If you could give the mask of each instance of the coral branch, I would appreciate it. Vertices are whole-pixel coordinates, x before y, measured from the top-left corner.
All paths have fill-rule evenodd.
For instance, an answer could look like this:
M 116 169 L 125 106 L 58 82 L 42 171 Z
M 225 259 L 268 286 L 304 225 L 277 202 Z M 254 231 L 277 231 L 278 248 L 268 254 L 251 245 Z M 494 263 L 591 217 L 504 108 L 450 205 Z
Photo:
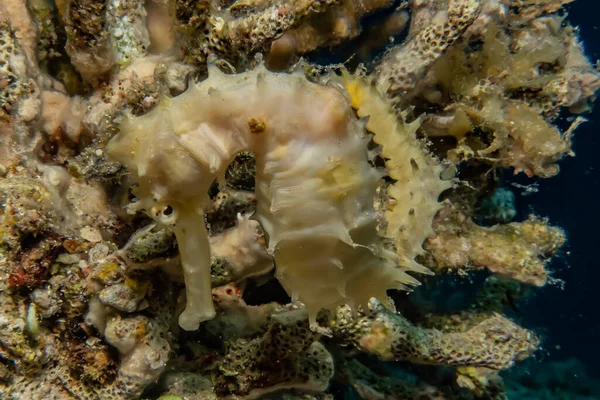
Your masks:
M 405 43 L 392 49 L 382 59 L 375 70 L 377 88 L 383 93 L 387 93 L 391 95 L 402 95 L 416 86 L 436 60 L 440 58 L 449 47 L 456 42 L 465 31 L 475 20 L 479 13 L 480 7 L 479 0 L 449 0 L 446 20 L 441 23 L 434 22 L 413 36 Z
M 294 388 L 320 392 L 326 388 L 333 373 L 333 359 L 323 345 L 317 341 L 319 335 L 311 331 L 307 322 L 307 313 L 305 309 L 279 311 L 274 313 L 264 334 L 259 338 L 233 340 L 227 343 L 225 355 L 219 363 L 216 381 L 216 390 L 219 395 L 248 396 L 245 398 L 256 398 L 264 394 L 284 388 Z
M 461 366 L 477 366 L 498 369 L 507 369 L 517 361 L 526 357 L 538 348 L 538 340 L 534 334 L 518 326 L 503 316 L 495 314 L 464 332 L 443 333 L 435 329 L 424 329 L 413 325 L 399 314 L 394 314 L 388 311 L 380 304 L 375 304 L 371 311 L 374 315 L 353 318 L 351 310 L 347 307 L 339 307 L 332 328 L 334 338 L 342 342 L 350 344 L 363 351 L 375 355 L 384 360 L 404 360 L 416 363 Z
M 566 240 L 565 233 L 559 228 L 549 226 L 546 221 L 533 218 L 521 223 L 513 223 L 486 228 L 478 226 L 450 206 L 438 215 L 437 232 L 427 240 L 424 247 L 432 258 L 425 264 L 434 270 L 441 271 L 449 269 L 487 268 L 495 274 L 538 286 L 546 284 L 548 273 L 545 266 L 548 261 L 562 246 Z

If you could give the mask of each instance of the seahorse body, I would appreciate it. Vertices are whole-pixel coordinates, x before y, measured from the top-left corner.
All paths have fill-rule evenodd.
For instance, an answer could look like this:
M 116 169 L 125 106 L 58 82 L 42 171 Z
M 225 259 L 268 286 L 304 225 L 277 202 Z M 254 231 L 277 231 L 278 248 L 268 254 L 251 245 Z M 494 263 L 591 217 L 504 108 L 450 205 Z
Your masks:
M 107 147 L 110 156 L 124 164 L 139 183 L 137 208 L 143 209 L 159 221 L 172 225 L 178 241 L 186 285 L 187 305 L 179 320 L 180 326 L 187 330 L 196 330 L 200 322 L 214 317 L 210 286 L 210 250 L 202 213 L 209 200 L 207 192 L 215 178 L 222 179 L 228 165 L 240 151 L 255 152 L 257 166 L 256 185 L 257 209 L 254 217 L 261 225 L 267 236 L 269 249 L 276 261 L 276 276 L 293 299 L 303 302 L 309 310 L 311 326 L 316 327 L 316 313 L 323 308 L 333 308 L 341 304 L 361 305 L 368 310 L 367 303 L 372 296 L 386 302 L 386 289 L 401 288 L 419 283 L 405 272 L 413 266 L 398 267 L 399 256 L 387 249 L 382 237 L 378 235 L 373 201 L 381 172 L 369 165 L 364 124 L 356 118 L 343 88 L 311 83 L 301 74 L 271 73 L 261 66 L 252 71 L 236 75 L 225 75 L 214 66 L 209 66 L 209 79 L 190 86 L 186 92 L 174 98 L 166 99 L 147 115 L 126 118 L 121 127 L 121 132 L 110 141 Z

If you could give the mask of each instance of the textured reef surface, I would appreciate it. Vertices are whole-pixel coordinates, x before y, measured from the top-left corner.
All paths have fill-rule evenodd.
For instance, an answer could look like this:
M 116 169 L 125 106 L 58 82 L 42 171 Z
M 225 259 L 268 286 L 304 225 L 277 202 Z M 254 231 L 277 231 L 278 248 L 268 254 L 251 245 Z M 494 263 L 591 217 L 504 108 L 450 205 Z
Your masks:
M 561 0 L 1 0 L 0 5 L 0 399 L 159 399 L 163 400 L 270 399 L 465 399 L 554 398 L 549 381 L 567 398 L 599 398 L 600 388 L 586 381 L 582 367 L 572 360 L 543 371 L 522 371 L 544 348 L 544 337 L 519 319 L 517 304 L 554 279 L 548 262 L 560 253 L 568 237 L 539 214 L 520 220 L 506 176 L 513 173 L 544 180 L 558 174 L 562 158 L 572 156 L 572 139 L 600 88 L 600 71 L 586 56 L 577 29 L 570 24 Z M 573 383 L 566 371 L 576 371 L 580 381 Z

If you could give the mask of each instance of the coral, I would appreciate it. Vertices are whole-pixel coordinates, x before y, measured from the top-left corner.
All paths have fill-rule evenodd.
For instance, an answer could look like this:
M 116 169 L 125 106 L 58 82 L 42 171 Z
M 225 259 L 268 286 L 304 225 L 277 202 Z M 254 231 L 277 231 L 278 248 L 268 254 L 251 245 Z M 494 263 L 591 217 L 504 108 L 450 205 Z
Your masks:
M 270 317 L 280 306 L 276 303 L 270 303 L 257 306 L 248 306 L 236 296 L 237 301 L 233 304 L 228 304 L 227 307 L 221 309 L 216 318 L 206 323 L 207 330 L 216 335 L 226 338 L 235 338 L 246 337 L 257 334 L 263 331 L 268 324 Z
M 10 399 L 56 398 L 85 400 L 138 398 L 140 391 L 146 386 L 140 382 L 152 381 L 162 369 L 161 364 L 166 361 L 168 353 L 168 345 L 164 339 L 158 338 L 157 324 L 145 318 L 138 318 L 131 321 L 111 321 L 108 327 L 108 337 L 124 354 L 124 359 L 117 377 L 116 364 L 112 355 L 108 350 L 108 346 L 95 337 L 91 337 L 83 344 L 73 344 L 72 339 L 59 341 L 45 331 L 36 338 L 40 352 L 33 354 L 36 368 L 25 376 L 16 373 L 14 377 L 15 382 L 5 394 Z M 21 338 L 20 347 L 29 341 Z M 45 362 L 44 369 L 39 369 Z
M 37 376 L 32 379 L 26 380 L 19 380 L 18 384 L 14 385 L 12 389 L 6 393 L 7 398 L 13 400 L 24 399 L 49 398 L 71 400 L 86 399 L 95 400 L 99 397 L 92 391 L 79 384 L 77 380 L 72 379 L 65 368 L 57 368 L 44 375 Z
M 459 387 L 464 387 L 476 396 L 480 398 L 503 399 L 507 399 L 504 388 L 503 382 L 499 375 L 497 370 L 479 367 L 461 367 L 457 369 L 457 382 Z
M 62 13 L 67 35 L 66 51 L 70 58 L 71 62 L 84 79 L 92 80 L 108 72 L 114 62 L 114 55 L 111 48 L 109 32 L 106 28 L 107 22 L 107 2 L 91 0 L 75 0 L 66 2 Z
M 132 244 L 127 245 L 123 249 L 115 251 L 110 247 L 102 243 L 89 250 L 95 255 L 88 260 L 90 271 L 87 276 L 87 288 L 89 293 L 96 295 L 99 301 L 105 305 L 126 313 L 132 313 L 148 306 L 145 298 L 151 288 L 149 278 L 140 273 L 139 269 L 149 269 L 159 265 L 161 259 L 153 259 L 151 265 L 131 261 L 124 256 Z M 168 257 L 162 261 L 168 262 Z
M 96 186 L 90 185 L 71 177 L 61 168 L 50 166 L 39 166 L 36 176 L 26 169 L 21 169 L 0 180 L 0 199 L 3 205 L 0 215 L 0 244 L 10 256 L 9 263 L 22 264 L 19 269 L 27 268 L 29 264 L 28 260 L 43 260 L 49 254 L 53 254 L 53 249 L 62 244 L 53 244 L 64 237 L 95 229 L 110 229 L 116 225 L 115 216 L 105 203 L 106 199 L 104 192 Z M 24 249 L 24 242 L 29 242 L 32 248 Z M 36 279 L 43 279 L 43 274 L 39 271 L 39 275 Z M 47 257 L 50 261 L 56 255 Z M 23 256 L 19 254 L 24 250 Z
M 166 327 L 156 320 L 151 320 L 146 317 L 136 316 L 137 317 L 125 318 L 115 317 L 108 321 L 104 335 L 108 343 L 117 348 L 121 356 L 121 360 L 118 377 L 120 384 L 127 387 L 126 392 L 131 398 L 140 392 L 150 383 L 158 378 L 164 369 L 169 358 L 170 350 L 170 345 L 165 336 Z
M 125 257 L 133 262 L 142 264 L 157 258 L 161 258 L 173 256 L 177 255 L 177 245 L 174 233 L 169 229 L 164 228 L 158 231 L 149 231 L 145 229 L 132 237 L 126 246 L 121 250 Z
M 129 279 L 124 282 L 115 284 L 107 287 L 101 290 L 98 295 L 101 302 L 122 311 L 131 313 L 137 309 L 140 302 L 145 296 L 148 285 L 148 282 L 137 282 L 132 279 Z
M 0 320 L 0 353 L 3 358 L 13 360 L 15 369 L 19 370 L 35 367 L 43 363 L 47 355 L 44 354 L 43 346 L 36 346 L 28 336 L 26 320 L 27 308 L 27 304 L 22 300 L 14 299 L 8 294 L 4 292 L 0 294 L 0 306 L 2 318 Z
M 73 175 L 80 176 L 89 181 L 94 182 L 108 182 L 116 180 L 122 175 L 123 171 L 122 165 L 112 162 L 107 161 L 103 150 L 90 145 L 75 158 L 69 160 L 69 172 Z
M 575 1 L 573 0 L 510 0 L 508 3 L 509 6 L 517 8 L 518 12 L 518 18 L 524 20 L 528 20 L 547 13 L 552 13 L 558 11 L 565 5 Z
M 332 357 L 318 340 L 318 335 L 310 330 L 305 309 L 275 312 L 271 317 L 269 325 L 262 337 L 251 339 L 240 338 L 226 343 L 224 355 L 218 366 L 219 373 L 215 387 L 217 394 L 243 396 L 255 398 L 262 394 L 285 388 L 296 388 L 319 392 L 326 388 L 334 370 Z
M 118 366 L 111 354 L 109 346 L 101 342 L 96 337 L 95 340 L 89 340 L 84 344 L 78 344 L 68 349 L 71 357 L 69 359 L 69 369 L 83 378 L 82 380 L 95 384 L 106 385 L 111 383 L 115 380 Z
M 83 315 L 87 310 L 87 292 L 82 282 L 84 277 L 77 264 L 63 265 L 58 272 L 52 271 L 52 275 L 48 280 L 45 285 L 34 290 L 31 294 L 31 301 L 36 304 L 38 312 L 42 318 L 50 318 L 64 315 L 69 318 L 75 319 Z M 54 267 L 58 267 L 64 258 L 59 255 L 56 260 Z
M 23 241 L 30 237 L 35 237 L 49 230 L 53 223 L 56 223 L 57 216 L 52 203 L 53 197 L 51 192 L 38 180 L 24 174 L 6 177 L 0 181 L 0 200 L 3 205 L 0 216 L 1 242 L 2 246 L 16 253 L 21 249 Z
M 226 188 L 218 193 L 210 206 L 206 210 L 207 227 L 210 233 L 215 235 L 223 232 L 235 226 L 238 219 L 238 215 L 252 214 L 256 208 L 256 197 L 253 192 L 245 191 L 236 191 Z
M 549 226 L 547 222 L 533 217 L 523 222 L 485 228 L 475 224 L 467 217 L 450 206 L 438 215 L 436 234 L 430 237 L 425 243 L 425 247 L 431 259 L 426 264 L 435 270 L 481 268 L 486 268 L 495 274 L 538 286 L 546 284 L 548 273 L 545 266 L 551 257 L 561 248 L 565 241 L 565 233 L 559 228 Z
M 383 93 L 394 95 L 404 94 L 415 86 L 425 75 L 434 62 L 441 57 L 448 48 L 453 45 L 478 16 L 480 5 L 479 0 L 450 0 L 448 4 L 446 20 L 442 22 L 435 21 L 431 24 L 412 36 L 406 43 L 392 49 L 382 58 L 375 71 L 377 88 Z
M 287 30 L 296 25 L 308 15 L 323 12 L 326 7 L 336 2 L 329 0 L 320 1 L 306 0 L 269 4 L 269 2 L 237 2 L 227 9 L 219 12 L 209 1 L 195 2 L 188 0 L 176 0 L 176 14 L 186 41 L 187 54 L 185 60 L 202 65 L 206 63 L 209 54 L 214 54 L 230 63 L 235 67 L 243 67 L 251 63 L 253 54 L 267 51 L 270 44 Z
M 2 85 L 0 97 L 3 120 L 9 119 L 17 105 L 22 97 L 27 98 L 30 93 L 35 89 L 35 83 L 26 79 L 19 79 L 20 74 L 27 76 L 26 64 L 22 50 L 14 38 L 15 32 L 6 20 L 0 24 L 0 57 L 1 63 L 0 68 L 2 72 Z
M 451 332 L 445 333 L 435 329 L 424 329 L 413 325 L 399 314 L 394 314 L 385 309 L 381 304 L 375 304 L 371 311 L 373 315 L 353 318 L 349 307 L 339 307 L 332 327 L 333 337 L 343 343 L 351 344 L 362 351 L 375 355 L 384 360 L 404 360 L 416 363 L 484 367 L 496 369 L 507 369 L 516 361 L 523 359 L 537 349 L 538 339 L 533 333 L 519 327 L 507 318 L 497 314 L 491 316 L 464 332 Z
M 158 399 L 163 400 L 182 400 L 185 398 L 203 400 L 217 400 L 218 398 L 213 389 L 213 385 L 210 377 L 189 372 L 184 372 L 172 373 L 167 372 L 165 378 L 163 379 L 166 392 Z
M 274 268 L 273 259 L 264 248 L 265 239 L 260 233 L 259 224 L 255 221 L 251 221 L 246 218 L 239 216 L 237 226 L 221 234 L 212 236 L 210 242 L 212 255 L 211 266 L 211 279 L 214 285 L 221 285 L 234 281 L 239 281 L 246 278 L 267 273 Z
M 19 68 L 23 68 L 22 71 L 24 80 L 30 78 L 37 79 L 36 75 L 40 73 L 38 65 L 36 61 L 36 46 L 38 31 L 35 23 L 31 17 L 28 9 L 21 0 L 5 0 L 0 6 L 0 21 L 9 23 L 8 30 L 12 30 L 14 34 L 13 40 L 17 39 L 11 46 L 5 49 L 16 54 L 16 58 L 9 61 L 19 64 Z
M 551 177 L 558 173 L 557 161 L 567 155 L 571 155 L 571 135 L 583 119 L 576 119 L 567 131 L 562 132 L 548 121 L 557 116 L 561 109 L 568 107 L 574 112 L 584 112 L 600 86 L 600 74 L 583 55 L 581 46 L 570 25 L 561 26 L 563 19 L 558 16 L 542 16 L 525 22 L 506 18 L 505 13 L 500 17 L 487 16 L 485 28 L 473 33 L 471 40 L 481 39 L 483 46 L 473 49 L 467 40 L 457 44 L 439 59 L 431 69 L 414 95 L 425 105 L 438 107 L 444 111 L 428 117 L 433 123 L 424 125 L 423 133 L 430 136 L 454 136 L 460 145 L 448 153 L 449 158 L 456 162 L 473 157 L 503 168 L 513 167 L 515 173 L 523 171 L 529 176 Z M 511 35 L 505 31 L 510 23 Z
M 7 282 L 9 287 L 17 288 L 22 287 L 34 288 L 39 286 L 47 280 L 50 272 L 50 268 L 57 256 L 61 243 L 57 240 L 53 238 L 46 238 L 40 241 L 26 250 L 18 254 L 18 256 L 10 258 L 7 264 L 6 272 L 8 272 Z
M 137 114 L 143 113 L 157 105 L 159 96 L 164 93 L 180 93 L 187 85 L 188 77 L 192 70 L 189 66 L 184 65 L 170 57 L 156 55 L 138 58 L 131 61 L 125 68 L 121 68 L 109 84 L 95 91 L 93 95 L 88 99 L 88 110 L 85 114 L 82 121 L 87 134 L 94 139 L 94 145 L 87 147 L 76 159 L 76 170 L 78 165 L 85 171 L 97 175 L 101 178 L 106 178 L 105 174 L 111 174 L 117 166 L 104 160 L 104 146 L 106 142 L 118 129 L 115 118 L 120 115 L 123 109 L 128 109 Z M 101 161 L 100 165 L 96 165 L 96 161 Z
M 312 14 L 303 20 L 296 26 L 286 30 L 285 34 L 271 43 L 267 59 L 267 65 L 270 69 L 283 70 L 296 61 L 297 57 L 322 47 L 332 47 L 360 35 L 362 28 L 360 22 L 364 16 L 383 8 L 389 7 L 393 2 L 389 0 L 381 0 L 366 2 L 354 0 L 344 0 L 334 3 L 323 12 Z
M 199 399 L 235 398 L 243 399 L 268 398 L 296 398 L 282 392 L 283 389 L 295 389 L 296 394 L 305 390 L 311 393 L 324 390 L 333 374 L 333 361 L 331 355 L 318 340 L 320 335 L 309 329 L 306 309 L 279 306 L 275 303 L 258 307 L 260 313 L 228 315 L 220 314 L 214 319 L 207 322 L 207 326 L 222 338 L 223 346 L 218 357 L 212 353 L 206 354 L 207 349 L 195 349 L 199 356 L 194 361 L 185 363 L 164 376 L 160 383 L 166 394 Z M 259 326 L 240 326 L 234 328 L 227 323 L 238 324 L 241 319 L 253 324 L 260 320 Z
M 65 239 L 76 235 L 93 239 L 100 234 L 93 226 L 81 226 L 86 223 L 93 224 L 103 229 L 113 228 L 114 217 L 109 210 L 99 206 L 104 198 L 95 189 L 80 182 L 72 182 L 68 177 L 50 167 L 36 178 L 23 169 L 0 180 L 0 197 L 3 205 L 0 215 L 0 224 L 2 256 L 1 270 L 4 275 L 1 284 L 2 289 L 11 288 L 35 288 L 43 284 L 55 273 L 56 263 L 72 263 L 67 255 L 63 255 L 64 250 L 74 250 L 76 241 Z M 82 238 L 80 243 L 87 243 L 87 240 Z M 83 250 L 87 250 L 83 244 Z
M 28 8 L 32 18 L 35 22 L 38 28 L 37 59 L 41 66 L 48 68 L 50 61 L 54 61 L 62 56 L 58 48 L 60 44 L 60 31 L 57 26 L 58 22 L 55 13 L 55 7 L 51 2 L 44 0 L 31 1 Z
M 17 165 L 21 157 L 34 149 L 37 143 L 37 135 L 30 134 L 30 126 L 39 113 L 39 90 L 35 81 L 31 78 L 26 51 L 16 39 L 17 34 L 9 21 L 4 19 L 11 14 L 5 15 L 3 8 L 6 4 L 0 8 L 0 126 L 1 130 L 0 141 L 0 163 L 3 176 L 9 167 Z
M 320 1 L 306 0 L 284 4 L 278 4 L 266 7 L 255 14 L 251 14 L 247 16 L 243 15 L 229 22 L 229 24 L 221 29 L 217 27 L 217 39 L 223 39 L 223 34 L 226 33 L 229 40 L 235 47 L 238 51 L 241 50 L 245 53 L 250 54 L 261 49 L 270 40 L 272 40 L 306 16 L 315 13 L 323 12 L 327 6 L 335 2 L 331 0 Z
M 108 1 L 106 12 L 107 28 L 112 34 L 111 40 L 113 49 L 116 53 L 116 62 L 123 65 L 129 63 L 133 60 L 144 56 L 150 45 L 150 40 L 146 22 L 146 11 L 143 3 L 133 0 Z
M 41 117 L 44 125 L 42 130 L 55 141 L 63 141 L 68 140 L 77 143 L 81 136 L 83 128 L 81 122 L 84 114 L 87 109 L 87 104 L 79 97 L 70 97 L 58 91 L 48 91 L 41 92 L 40 97 L 43 111 Z

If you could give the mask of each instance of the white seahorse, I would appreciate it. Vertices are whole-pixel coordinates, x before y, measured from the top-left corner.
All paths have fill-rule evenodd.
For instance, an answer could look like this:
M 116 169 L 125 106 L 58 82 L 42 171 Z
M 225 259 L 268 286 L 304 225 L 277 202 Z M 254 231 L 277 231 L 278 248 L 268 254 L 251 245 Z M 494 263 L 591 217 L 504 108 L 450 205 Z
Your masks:
M 428 271 L 413 260 L 420 251 L 424 236 L 431 231 L 431 220 L 438 208 L 437 195 L 450 184 L 439 179 L 440 166 L 434 162 L 414 137 L 399 139 L 399 144 L 408 155 L 408 159 L 389 168 L 397 176 L 409 177 L 416 159 L 423 167 L 416 175 L 423 183 L 399 182 L 390 188 L 390 194 L 407 202 L 408 207 L 400 219 L 409 218 L 404 225 L 390 223 L 394 230 L 385 233 L 404 253 L 398 254 L 389 250 L 378 233 L 373 201 L 382 173 L 369 164 L 364 123 L 355 116 L 352 105 L 360 100 L 363 107 L 369 91 L 358 86 L 348 77 L 339 85 L 321 85 L 309 82 L 301 73 L 271 73 L 261 65 L 254 70 L 235 75 L 224 75 L 213 65 L 209 65 L 209 79 L 190 86 L 186 92 L 174 98 L 165 99 L 145 116 L 125 118 L 120 131 L 107 145 L 109 156 L 125 165 L 139 184 L 137 208 L 143 209 L 154 218 L 173 227 L 180 251 L 186 287 L 186 307 L 179 319 L 180 326 L 187 330 L 198 329 L 199 323 L 214 316 L 210 283 L 210 252 L 203 211 L 209 202 L 208 191 L 215 178 L 222 180 L 227 166 L 240 151 L 255 152 L 257 166 L 256 183 L 257 209 L 254 216 L 266 233 L 269 250 L 276 262 L 276 276 L 293 300 L 303 302 L 308 309 L 311 326 L 315 329 L 317 312 L 323 308 L 332 309 L 341 304 L 360 305 L 367 311 L 369 298 L 376 297 L 387 304 L 386 289 L 402 289 L 419 283 L 405 271 Z M 372 114 L 385 112 L 389 123 L 368 122 L 377 130 L 393 130 L 380 135 L 389 142 L 402 126 L 390 110 L 389 103 L 379 99 Z M 403 185 L 412 190 L 421 190 L 421 183 L 425 188 L 423 193 L 401 193 Z M 405 254 L 406 240 L 415 247 Z M 419 227 L 414 237 L 410 237 L 413 225 Z M 423 222 L 418 220 L 421 210 L 425 210 Z M 411 170 L 402 175 L 398 168 Z

